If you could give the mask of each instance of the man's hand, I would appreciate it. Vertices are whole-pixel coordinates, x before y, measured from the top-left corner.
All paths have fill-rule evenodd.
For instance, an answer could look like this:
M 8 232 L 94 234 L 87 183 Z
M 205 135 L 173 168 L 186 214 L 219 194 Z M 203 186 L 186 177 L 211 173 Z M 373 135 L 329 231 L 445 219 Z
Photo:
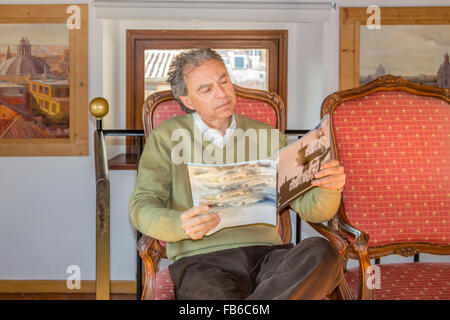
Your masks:
M 314 174 L 314 180 L 312 180 L 311 185 L 315 186 L 319 186 L 323 188 L 330 189 L 334 189 L 338 190 L 344 187 L 346 179 L 346 176 L 344 172 L 344 166 L 340 165 L 339 161 L 334 159 L 330 159 L 321 165 L 321 170 Z
M 188 236 L 194 240 L 202 239 L 205 234 L 207 233 L 219 224 L 220 220 L 219 214 L 215 212 L 210 213 L 206 214 L 200 214 L 206 212 L 210 209 L 208 205 L 201 205 L 203 206 L 193 207 L 183 212 L 180 217 L 181 219 L 181 225 L 184 230 Z

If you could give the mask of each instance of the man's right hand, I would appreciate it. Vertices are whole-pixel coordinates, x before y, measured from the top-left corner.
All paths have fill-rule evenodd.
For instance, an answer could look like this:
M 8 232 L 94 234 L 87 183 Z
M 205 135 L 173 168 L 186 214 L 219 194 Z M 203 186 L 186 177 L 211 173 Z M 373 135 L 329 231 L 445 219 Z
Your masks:
M 181 219 L 181 225 L 184 230 L 188 236 L 194 240 L 202 239 L 204 235 L 214 228 L 219 224 L 220 220 L 219 214 L 216 212 L 205 214 L 200 213 L 207 212 L 210 208 L 206 205 L 201 205 L 203 206 L 193 207 L 183 212 L 180 217 Z

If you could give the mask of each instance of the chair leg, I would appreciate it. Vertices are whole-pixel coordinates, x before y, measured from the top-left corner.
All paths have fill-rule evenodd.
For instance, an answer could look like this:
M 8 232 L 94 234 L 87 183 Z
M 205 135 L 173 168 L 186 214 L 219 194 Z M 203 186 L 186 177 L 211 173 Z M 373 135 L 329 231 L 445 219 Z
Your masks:
M 343 279 L 340 285 L 336 288 L 340 297 L 341 297 L 341 300 L 353 300 L 356 298 L 354 298 L 350 288 L 349 287 L 347 281 L 344 279 Z
M 344 277 L 343 277 L 341 282 L 327 297 L 331 300 L 354 300 L 353 294 L 352 293 Z

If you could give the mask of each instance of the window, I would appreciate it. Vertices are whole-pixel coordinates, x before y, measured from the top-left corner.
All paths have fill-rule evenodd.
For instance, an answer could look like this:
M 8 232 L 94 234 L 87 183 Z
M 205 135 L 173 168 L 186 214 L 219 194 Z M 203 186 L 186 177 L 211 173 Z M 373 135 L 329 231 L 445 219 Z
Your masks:
M 127 30 L 127 101 L 126 124 L 127 129 L 142 129 L 142 106 L 146 97 L 155 91 L 170 89 L 165 82 L 169 66 L 173 57 L 183 50 L 203 46 L 208 46 L 216 50 L 222 55 L 233 82 L 242 86 L 273 91 L 279 94 L 286 105 L 287 89 L 287 30 L 235 30 L 231 31 L 221 30 Z M 128 147 L 135 145 L 131 137 L 127 142 Z M 128 148 L 127 152 L 134 152 L 134 148 Z
M 267 72 L 267 49 L 248 50 L 246 49 L 215 49 L 222 57 L 229 72 L 232 82 L 244 87 L 264 90 L 268 90 Z M 172 60 L 175 56 L 184 50 L 174 50 L 170 49 L 164 50 L 158 50 L 151 49 L 144 52 L 144 96 L 146 97 L 156 91 L 166 90 L 170 90 L 170 86 L 166 83 L 168 71 Z

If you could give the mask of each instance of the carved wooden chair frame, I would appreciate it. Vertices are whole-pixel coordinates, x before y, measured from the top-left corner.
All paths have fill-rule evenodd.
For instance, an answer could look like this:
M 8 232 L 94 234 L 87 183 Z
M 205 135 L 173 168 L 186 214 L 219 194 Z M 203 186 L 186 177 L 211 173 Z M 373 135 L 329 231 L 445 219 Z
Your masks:
M 358 259 L 360 271 L 359 291 L 361 299 L 374 299 L 374 289 L 368 289 L 366 282 L 366 278 L 362 276 L 370 265 L 370 260 L 392 254 L 408 257 L 418 253 L 426 253 L 442 255 L 450 255 L 450 245 L 441 245 L 426 243 L 397 243 L 387 245 L 368 247 L 369 236 L 366 232 L 359 230 L 351 224 L 346 214 L 344 205 L 342 201 L 338 212 L 325 229 L 337 231 L 343 235 L 349 236 L 352 240 L 352 244 L 344 254 L 345 262 L 349 258 Z M 440 98 L 450 103 L 450 90 L 435 87 L 425 86 L 411 82 L 397 76 L 387 75 L 360 87 L 341 91 L 329 95 L 324 101 L 321 108 L 321 117 L 333 112 L 336 106 L 346 101 L 366 96 L 378 91 L 402 91 L 418 95 Z M 335 153 L 337 157 L 337 148 L 334 143 Z M 327 237 L 323 230 L 317 230 Z
M 158 240 L 144 234 L 140 239 L 137 246 L 138 251 L 143 261 L 145 272 L 145 277 L 142 296 L 142 300 L 153 300 L 155 296 L 155 291 L 156 275 L 159 270 L 159 263 L 162 258 L 167 258 L 165 247 Z M 267 103 L 272 106 L 275 112 L 277 120 L 277 127 L 283 134 L 285 131 L 285 115 L 284 104 L 281 98 L 275 93 L 267 91 L 254 89 L 244 88 L 234 84 L 234 87 L 237 97 L 259 100 Z M 159 104 L 174 99 L 171 90 L 156 92 L 146 98 L 143 107 L 143 121 L 145 134 L 146 138 L 153 128 L 153 119 L 154 113 Z M 342 256 L 344 256 L 349 246 L 348 240 L 344 237 L 334 230 L 326 228 L 321 224 L 310 224 L 317 230 L 327 237 L 334 246 L 338 249 Z M 280 224 L 283 244 L 291 242 L 292 234 L 289 208 L 285 208 L 279 215 L 278 223 Z M 352 296 L 345 279 L 342 284 L 331 294 L 330 298 L 345 299 L 351 299 Z

